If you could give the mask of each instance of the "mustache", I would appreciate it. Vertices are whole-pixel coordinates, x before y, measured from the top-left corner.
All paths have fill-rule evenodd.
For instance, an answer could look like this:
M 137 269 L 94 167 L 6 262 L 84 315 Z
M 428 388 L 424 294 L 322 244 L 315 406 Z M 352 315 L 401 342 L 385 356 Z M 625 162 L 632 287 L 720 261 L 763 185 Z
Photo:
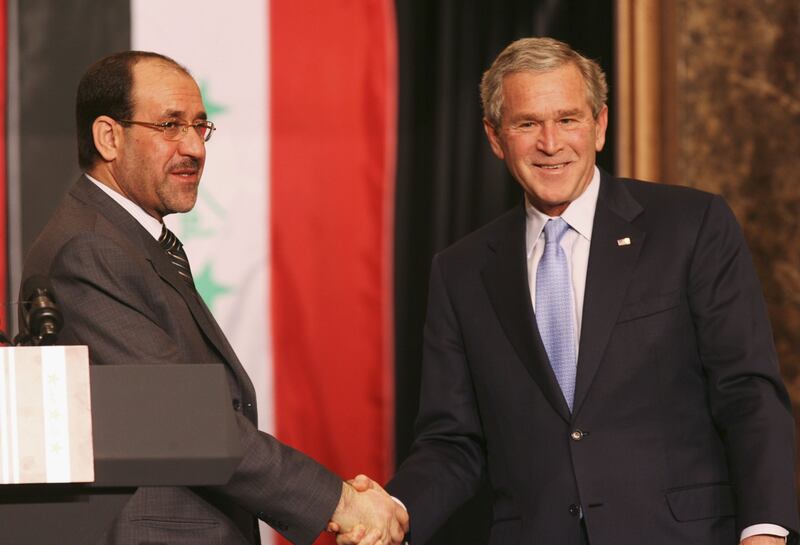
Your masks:
M 184 159 L 170 167 L 169 171 L 181 170 L 186 169 L 199 170 L 201 165 L 199 160 L 196 158 L 190 157 Z

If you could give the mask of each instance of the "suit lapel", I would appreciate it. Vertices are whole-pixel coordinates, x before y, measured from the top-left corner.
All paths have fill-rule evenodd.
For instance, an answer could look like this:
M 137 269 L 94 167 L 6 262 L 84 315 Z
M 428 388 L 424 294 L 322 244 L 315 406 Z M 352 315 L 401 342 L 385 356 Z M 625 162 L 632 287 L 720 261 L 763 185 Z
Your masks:
M 72 188 L 71 193 L 74 197 L 89 205 L 119 228 L 134 248 L 143 252 L 143 257 L 150 262 L 154 270 L 162 279 L 179 293 L 187 305 L 197 324 L 210 344 L 216 349 L 219 354 L 230 366 L 244 388 L 252 389 L 252 385 L 242 365 L 213 317 L 199 296 L 178 274 L 176 269 L 169 260 L 166 253 L 152 236 L 125 210 L 87 179 L 83 176 Z
M 238 364 L 238 360 L 232 350 L 218 326 L 197 292 L 190 287 L 180 276 L 157 241 L 148 235 L 144 240 L 147 255 L 156 273 L 179 293 L 189 308 L 195 320 L 207 338 L 215 347 L 222 357 L 229 362 L 234 362 Z
M 602 172 L 600 189 L 595 213 L 585 289 L 574 404 L 574 414 L 578 413 L 593 381 L 618 315 L 637 260 L 645 239 L 645 233 L 630 222 L 643 210 L 640 204 L 631 196 L 626 187 Z
M 202 331 L 208 342 L 212 344 L 223 359 L 228 363 L 244 389 L 248 391 L 248 399 L 255 400 L 255 392 L 249 377 L 223 332 L 208 308 L 198 293 L 188 285 L 186 281 L 181 278 L 176 269 L 169 260 L 166 253 L 154 238 L 148 234 L 145 240 L 146 247 L 149 259 L 156 273 L 179 293 L 187 305 L 197 324 Z
M 155 271 L 160 277 L 180 294 L 206 339 L 215 349 L 232 370 L 237 379 L 240 386 L 245 393 L 245 397 L 255 403 L 255 390 L 247 373 L 212 314 L 200 296 L 178 273 L 176 268 L 170 261 L 166 253 L 161 246 L 149 233 L 144 233 L 143 242 L 149 259 Z M 257 426 L 257 418 L 256 411 L 248 411 L 247 416 Z
M 483 283 L 499 321 L 507 337 L 532 378 L 539 386 L 545 397 L 563 419 L 570 421 L 570 415 L 568 407 L 550 365 L 535 323 L 528 283 L 525 236 L 525 214 L 523 206 L 511 213 L 510 220 L 501 234 L 488 245 L 494 254 L 482 272 Z

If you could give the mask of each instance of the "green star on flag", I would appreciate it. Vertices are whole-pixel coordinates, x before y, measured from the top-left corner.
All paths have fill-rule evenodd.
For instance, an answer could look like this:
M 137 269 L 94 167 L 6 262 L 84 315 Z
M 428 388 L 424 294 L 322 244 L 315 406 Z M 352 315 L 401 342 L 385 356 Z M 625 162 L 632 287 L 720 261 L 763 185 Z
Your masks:
M 224 113 L 227 109 L 225 106 L 212 100 L 209 96 L 210 95 L 208 82 L 204 80 L 201 80 L 200 85 L 201 96 L 203 100 L 207 115 L 211 121 L 217 116 Z
M 213 228 L 209 227 L 210 223 L 207 219 L 207 215 L 200 212 L 197 207 L 189 212 L 180 216 L 180 237 L 184 243 L 193 238 L 208 238 L 213 236 L 217 233 Z M 221 204 L 207 191 L 201 186 L 198 192 L 198 200 L 202 201 L 213 214 L 218 218 L 224 220 L 227 218 L 227 212 Z
M 211 311 L 213 312 L 215 302 L 218 297 L 232 291 L 231 287 L 222 284 L 216 281 L 213 274 L 213 267 L 211 263 L 206 263 L 199 275 L 194 276 L 195 287 Z
M 214 235 L 215 231 L 206 227 L 203 225 L 202 216 L 194 209 L 188 213 L 181 215 L 180 219 L 181 231 L 181 239 L 185 242 L 191 239 L 199 237 L 206 238 Z

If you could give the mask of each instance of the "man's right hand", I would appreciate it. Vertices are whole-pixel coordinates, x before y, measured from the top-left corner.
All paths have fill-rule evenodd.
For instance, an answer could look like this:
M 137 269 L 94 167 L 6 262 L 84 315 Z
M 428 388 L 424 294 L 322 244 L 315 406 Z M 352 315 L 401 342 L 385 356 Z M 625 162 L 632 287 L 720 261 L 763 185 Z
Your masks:
M 408 513 L 378 485 L 366 477 L 359 476 L 353 481 L 357 488 L 348 483 L 343 483 L 342 494 L 328 529 L 337 533 L 337 545 L 399 545 L 403 540 L 405 533 L 408 529 Z M 370 486 L 367 482 L 375 486 Z

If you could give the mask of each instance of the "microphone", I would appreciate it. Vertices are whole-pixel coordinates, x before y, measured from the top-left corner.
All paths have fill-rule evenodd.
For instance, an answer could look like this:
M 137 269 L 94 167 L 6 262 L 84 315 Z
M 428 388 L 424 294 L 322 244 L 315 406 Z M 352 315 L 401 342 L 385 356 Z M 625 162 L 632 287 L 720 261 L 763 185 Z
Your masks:
M 22 304 L 23 314 L 28 333 L 34 346 L 55 344 L 57 336 L 63 325 L 63 319 L 61 313 L 56 304 L 52 287 L 47 278 L 41 275 L 33 275 L 26 280 L 22 288 L 23 299 Z

